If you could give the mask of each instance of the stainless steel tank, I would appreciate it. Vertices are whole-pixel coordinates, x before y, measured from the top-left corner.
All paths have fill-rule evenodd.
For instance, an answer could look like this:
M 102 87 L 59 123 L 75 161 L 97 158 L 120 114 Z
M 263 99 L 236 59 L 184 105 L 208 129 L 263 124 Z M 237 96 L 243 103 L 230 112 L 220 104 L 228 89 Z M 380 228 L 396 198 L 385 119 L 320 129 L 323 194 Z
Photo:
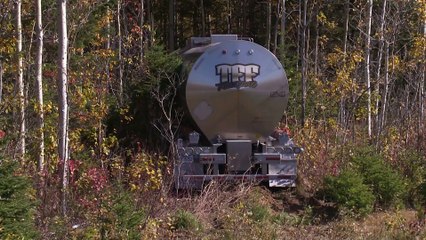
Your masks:
M 201 48 L 193 48 L 187 51 L 187 56 L 196 56 L 187 80 L 186 89 L 186 100 L 187 106 L 193 118 L 210 142 L 215 143 L 219 137 L 224 140 L 236 140 L 241 139 L 255 141 L 264 141 L 269 136 L 280 121 L 287 104 L 289 94 L 287 78 L 283 67 L 276 57 L 269 51 L 263 47 L 250 41 L 242 40 L 237 40 L 235 36 L 231 36 L 231 38 L 221 37 L 212 38 L 211 42 Z

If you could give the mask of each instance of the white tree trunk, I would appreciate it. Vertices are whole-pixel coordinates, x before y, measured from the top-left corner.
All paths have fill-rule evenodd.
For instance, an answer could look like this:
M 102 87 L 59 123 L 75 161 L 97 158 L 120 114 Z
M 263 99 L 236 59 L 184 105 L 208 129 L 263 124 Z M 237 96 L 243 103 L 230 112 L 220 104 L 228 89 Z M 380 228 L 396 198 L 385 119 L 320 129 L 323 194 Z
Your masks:
M 384 43 L 385 51 L 385 60 L 384 85 L 382 97 L 382 103 L 380 117 L 378 124 L 377 138 L 376 147 L 378 148 L 380 145 L 380 137 L 383 127 L 384 129 L 385 123 L 388 97 L 389 85 L 389 44 L 387 41 Z
M 419 85 L 419 114 L 418 124 L 419 134 L 418 138 L 419 142 L 418 144 L 420 148 L 420 145 L 423 140 L 424 141 L 424 130 L 425 123 L 424 112 L 425 93 L 425 89 L 426 69 L 426 64 L 423 60 L 423 67 L 422 65 L 421 69 L 422 72 L 420 77 L 421 79 Z M 426 19 L 424 19 L 423 26 L 423 36 L 426 40 Z M 426 47 L 424 47 L 423 50 L 423 59 L 424 61 L 426 58 Z
M 42 71 L 43 44 L 43 39 L 42 16 L 42 11 L 41 0 L 37 0 L 36 5 L 36 29 L 38 48 L 37 46 L 36 63 L 36 82 L 38 102 L 38 123 L 39 143 L 38 170 L 41 172 L 44 168 L 44 111 L 43 94 Z
M 349 30 L 349 18 L 350 14 L 349 7 L 349 0 L 345 0 L 345 21 L 344 30 L 343 57 L 343 63 L 346 67 L 347 51 L 348 34 Z M 346 99 L 345 101 L 346 96 L 342 95 L 340 98 L 339 109 L 339 122 L 344 129 L 346 129 L 348 124 L 346 108 Z M 346 134 L 343 141 L 344 143 L 346 140 Z
M 370 69 L 370 56 L 371 30 L 372 14 L 373 0 L 367 0 L 368 9 L 367 18 L 366 40 L 365 49 L 365 78 L 367 86 L 367 100 L 368 128 L 368 136 L 371 137 L 372 133 L 372 128 L 371 107 L 371 90 Z
M 24 93 L 23 70 L 23 64 L 22 41 L 22 31 L 21 12 L 22 0 L 16 0 L 16 37 L 17 37 L 16 41 L 17 47 L 18 69 L 17 82 L 16 82 L 18 94 L 19 106 L 19 115 L 18 122 L 20 126 L 19 143 L 19 156 L 21 160 L 24 160 L 25 155 L 26 151 L 26 145 L 25 141 L 26 136 L 25 113 L 25 100 Z
M 107 38 L 106 49 L 109 50 L 111 49 L 111 11 L 108 5 L 107 10 L 107 17 L 108 15 L 107 22 Z M 110 73 L 110 62 L 108 57 L 105 69 L 107 78 L 107 83 L 110 88 L 113 89 L 113 86 L 110 81 L 111 80 Z
M 379 33 L 379 46 L 377 64 L 376 80 L 376 84 L 375 91 L 377 96 L 379 95 L 380 91 L 380 85 L 381 69 L 381 65 L 383 53 L 384 37 L 384 30 L 385 20 L 386 10 L 387 0 L 384 0 L 383 3 L 381 19 Z M 375 109 L 378 109 L 379 107 L 380 98 L 376 96 Z M 376 124 L 378 130 L 379 120 L 379 114 L 376 114 Z
M 345 19 L 344 36 L 344 44 L 343 49 L 344 57 L 344 61 L 346 61 L 347 47 L 348 38 L 349 24 L 349 14 L 350 16 L 349 1 L 351 0 L 346 0 L 345 5 Z
M 68 180 L 68 143 L 68 104 L 67 87 L 68 83 L 67 74 L 68 45 L 67 26 L 67 15 L 66 11 L 67 7 L 67 0 L 58 0 L 58 8 L 59 42 L 59 47 L 58 78 L 59 112 L 59 116 L 58 151 L 60 160 L 63 164 L 62 185 L 62 211 L 65 216 L 67 213 L 67 202 Z
M 121 0 L 118 0 L 117 3 L 117 28 L 118 34 L 117 32 L 118 42 L 118 61 L 119 67 L 118 65 L 119 77 L 118 81 L 119 83 L 119 102 L 121 106 L 123 103 L 123 77 L 122 58 L 122 43 L 121 24 Z

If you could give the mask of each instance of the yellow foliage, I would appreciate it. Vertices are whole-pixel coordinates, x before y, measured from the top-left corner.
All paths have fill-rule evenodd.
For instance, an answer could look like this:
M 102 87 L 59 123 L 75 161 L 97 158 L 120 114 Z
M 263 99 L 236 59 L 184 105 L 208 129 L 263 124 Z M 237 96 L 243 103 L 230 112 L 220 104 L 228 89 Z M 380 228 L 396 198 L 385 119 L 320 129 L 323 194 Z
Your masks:
M 152 155 L 142 152 L 135 155 L 132 163 L 129 169 L 129 173 L 131 181 L 132 190 L 139 190 L 143 191 L 156 190 L 160 189 L 163 183 L 163 174 L 162 170 L 165 166 L 167 162 L 165 157 Z
M 332 21 L 329 21 L 325 15 L 323 11 L 320 11 L 317 16 L 317 20 L 322 24 L 329 28 L 330 29 L 335 29 L 337 25 L 336 22 Z
M 3 55 L 10 55 L 14 54 L 16 49 L 15 44 L 16 44 L 16 40 L 12 38 L 2 38 L 4 37 L 0 38 L 0 54 Z
M 403 70 L 400 68 L 403 68 L 403 65 L 399 56 L 393 55 L 390 60 L 389 63 L 389 68 L 397 71 L 399 70 Z
M 416 0 L 417 4 L 416 11 L 419 13 L 420 17 L 423 21 L 426 21 L 426 0 Z
M 294 138 L 297 143 L 304 148 L 304 152 L 299 156 L 298 169 L 299 174 L 301 177 L 301 184 L 308 192 L 312 191 L 312 192 L 316 191 L 321 184 L 325 175 L 335 174 L 342 159 L 336 157 L 343 149 L 340 141 L 332 142 L 336 137 L 336 132 L 344 132 L 334 118 L 328 118 L 324 121 L 315 121 L 312 119 L 306 119 L 304 128 L 295 131 Z
M 426 63 L 425 55 L 426 45 L 426 36 L 422 35 L 424 36 L 418 36 L 414 37 L 413 42 L 413 47 L 411 50 L 411 55 L 416 58 L 419 58 L 419 62 L 422 63 Z
M 158 219 L 149 218 L 146 224 L 146 225 L 142 239 L 144 240 L 157 239 L 158 239 L 159 235 L 158 230 L 159 232 L 160 224 L 160 220 Z

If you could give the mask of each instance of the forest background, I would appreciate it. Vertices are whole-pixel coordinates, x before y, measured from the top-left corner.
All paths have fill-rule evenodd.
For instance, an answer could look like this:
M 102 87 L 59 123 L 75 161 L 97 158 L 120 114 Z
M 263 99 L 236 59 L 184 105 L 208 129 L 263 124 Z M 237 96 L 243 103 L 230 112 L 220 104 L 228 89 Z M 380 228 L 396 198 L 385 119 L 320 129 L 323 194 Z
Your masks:
M 261 1 L 213 0 L 112 0 L 54 1 L 0 0 L 0 238 L 111 239 L 170 238 L 182 236 L 196 238 L 227 239 L 251 238 L 278 239 L 283 232 L 295 238 L 348 237 L 372 233 L 384 237 L 400 237 L 426 236 L 423 226 L 426 197 L 425 83 L 426 69 L 426 0 L 336 0 L 265 0 Z M 172 187 L 173 162 L 175 158 L 174 143 L 183 127 L 191 124 L 184 112 L 178 89 L 183 84 L 181 51 L 190 37 L 227 33 L 252 38 L 275 54 L 284 66 L 290 85 L 289 103 L 281 124 L 290 128 L 295 141 L 305 149 L 298 161 L 298 188 L 275 193 L 251 185 L 225 186 L 211 185 L 200 193 L 177 194 Z M 392 211 L 384 219 L 384 225 L 365 233 L 350 224 L 348 218 L 360 221 L 370 214 L 378 214 Z M 414 209 L 417 213 L 414 218 L 405 216 L 401 209 Z M 296 201 L 297 211 L 289 207 L 291 201 Z

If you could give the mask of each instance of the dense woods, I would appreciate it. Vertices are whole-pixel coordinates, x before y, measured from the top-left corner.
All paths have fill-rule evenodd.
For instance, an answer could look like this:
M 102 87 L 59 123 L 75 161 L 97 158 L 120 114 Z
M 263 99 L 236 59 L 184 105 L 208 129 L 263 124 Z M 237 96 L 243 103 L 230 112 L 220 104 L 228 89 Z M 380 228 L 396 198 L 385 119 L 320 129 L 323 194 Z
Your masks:
M 426 233 L 420 226 L 426 206 L 426 0 L 420 0 L 335 0 L 267 0 L 263 1 L 211 0 L 110 0 L 56 1 L 0 0 L 0 239 L 145 239 L 189 236 L 193 238 L 230 239 L 252 238 L 281 239 L 275 229 L 262 227 L 261 221 L 270 221 L 281 229 L 315 223 L 320 214 L 313 214 L 314 206 L 305 199 L 323 199 L 339 212 L 333 219 L 344 216 L 363 215 L 383 209 L 416 209 L 419 213 L 414 225 L 379 233 L 425 237 Z M 294 140 L 306 150 L 299 157 L 298 187 L 289 191 L 304 200 L 301 215 L 264 210 L 260 204 L 270 200 L 264 190 L 248 191 L 253 187 L 241 186 L 230 197 L 222 187 L 212 186 L 179 202 L 180 195 L 173 191 L 173 163 L 176 155 L 175 142 L 181 131 L 193 123 L 185 113 L 179 90 L 183 83 L 181 51 L 190 37 L 228 33 L 251 38 L 275 54 L 284 66 L 289 80 L 290 92 L 289 105 L 281 123 L 291 129 Z M 207 213 L 216 216 L 217 223 L 206 217 Z M 351 189 L 357 196 L 356 200 L 344 189 Z M 335 238 L 352 238 L 338 233 Z M 296 239 L 310 236 L 292 235 Z

